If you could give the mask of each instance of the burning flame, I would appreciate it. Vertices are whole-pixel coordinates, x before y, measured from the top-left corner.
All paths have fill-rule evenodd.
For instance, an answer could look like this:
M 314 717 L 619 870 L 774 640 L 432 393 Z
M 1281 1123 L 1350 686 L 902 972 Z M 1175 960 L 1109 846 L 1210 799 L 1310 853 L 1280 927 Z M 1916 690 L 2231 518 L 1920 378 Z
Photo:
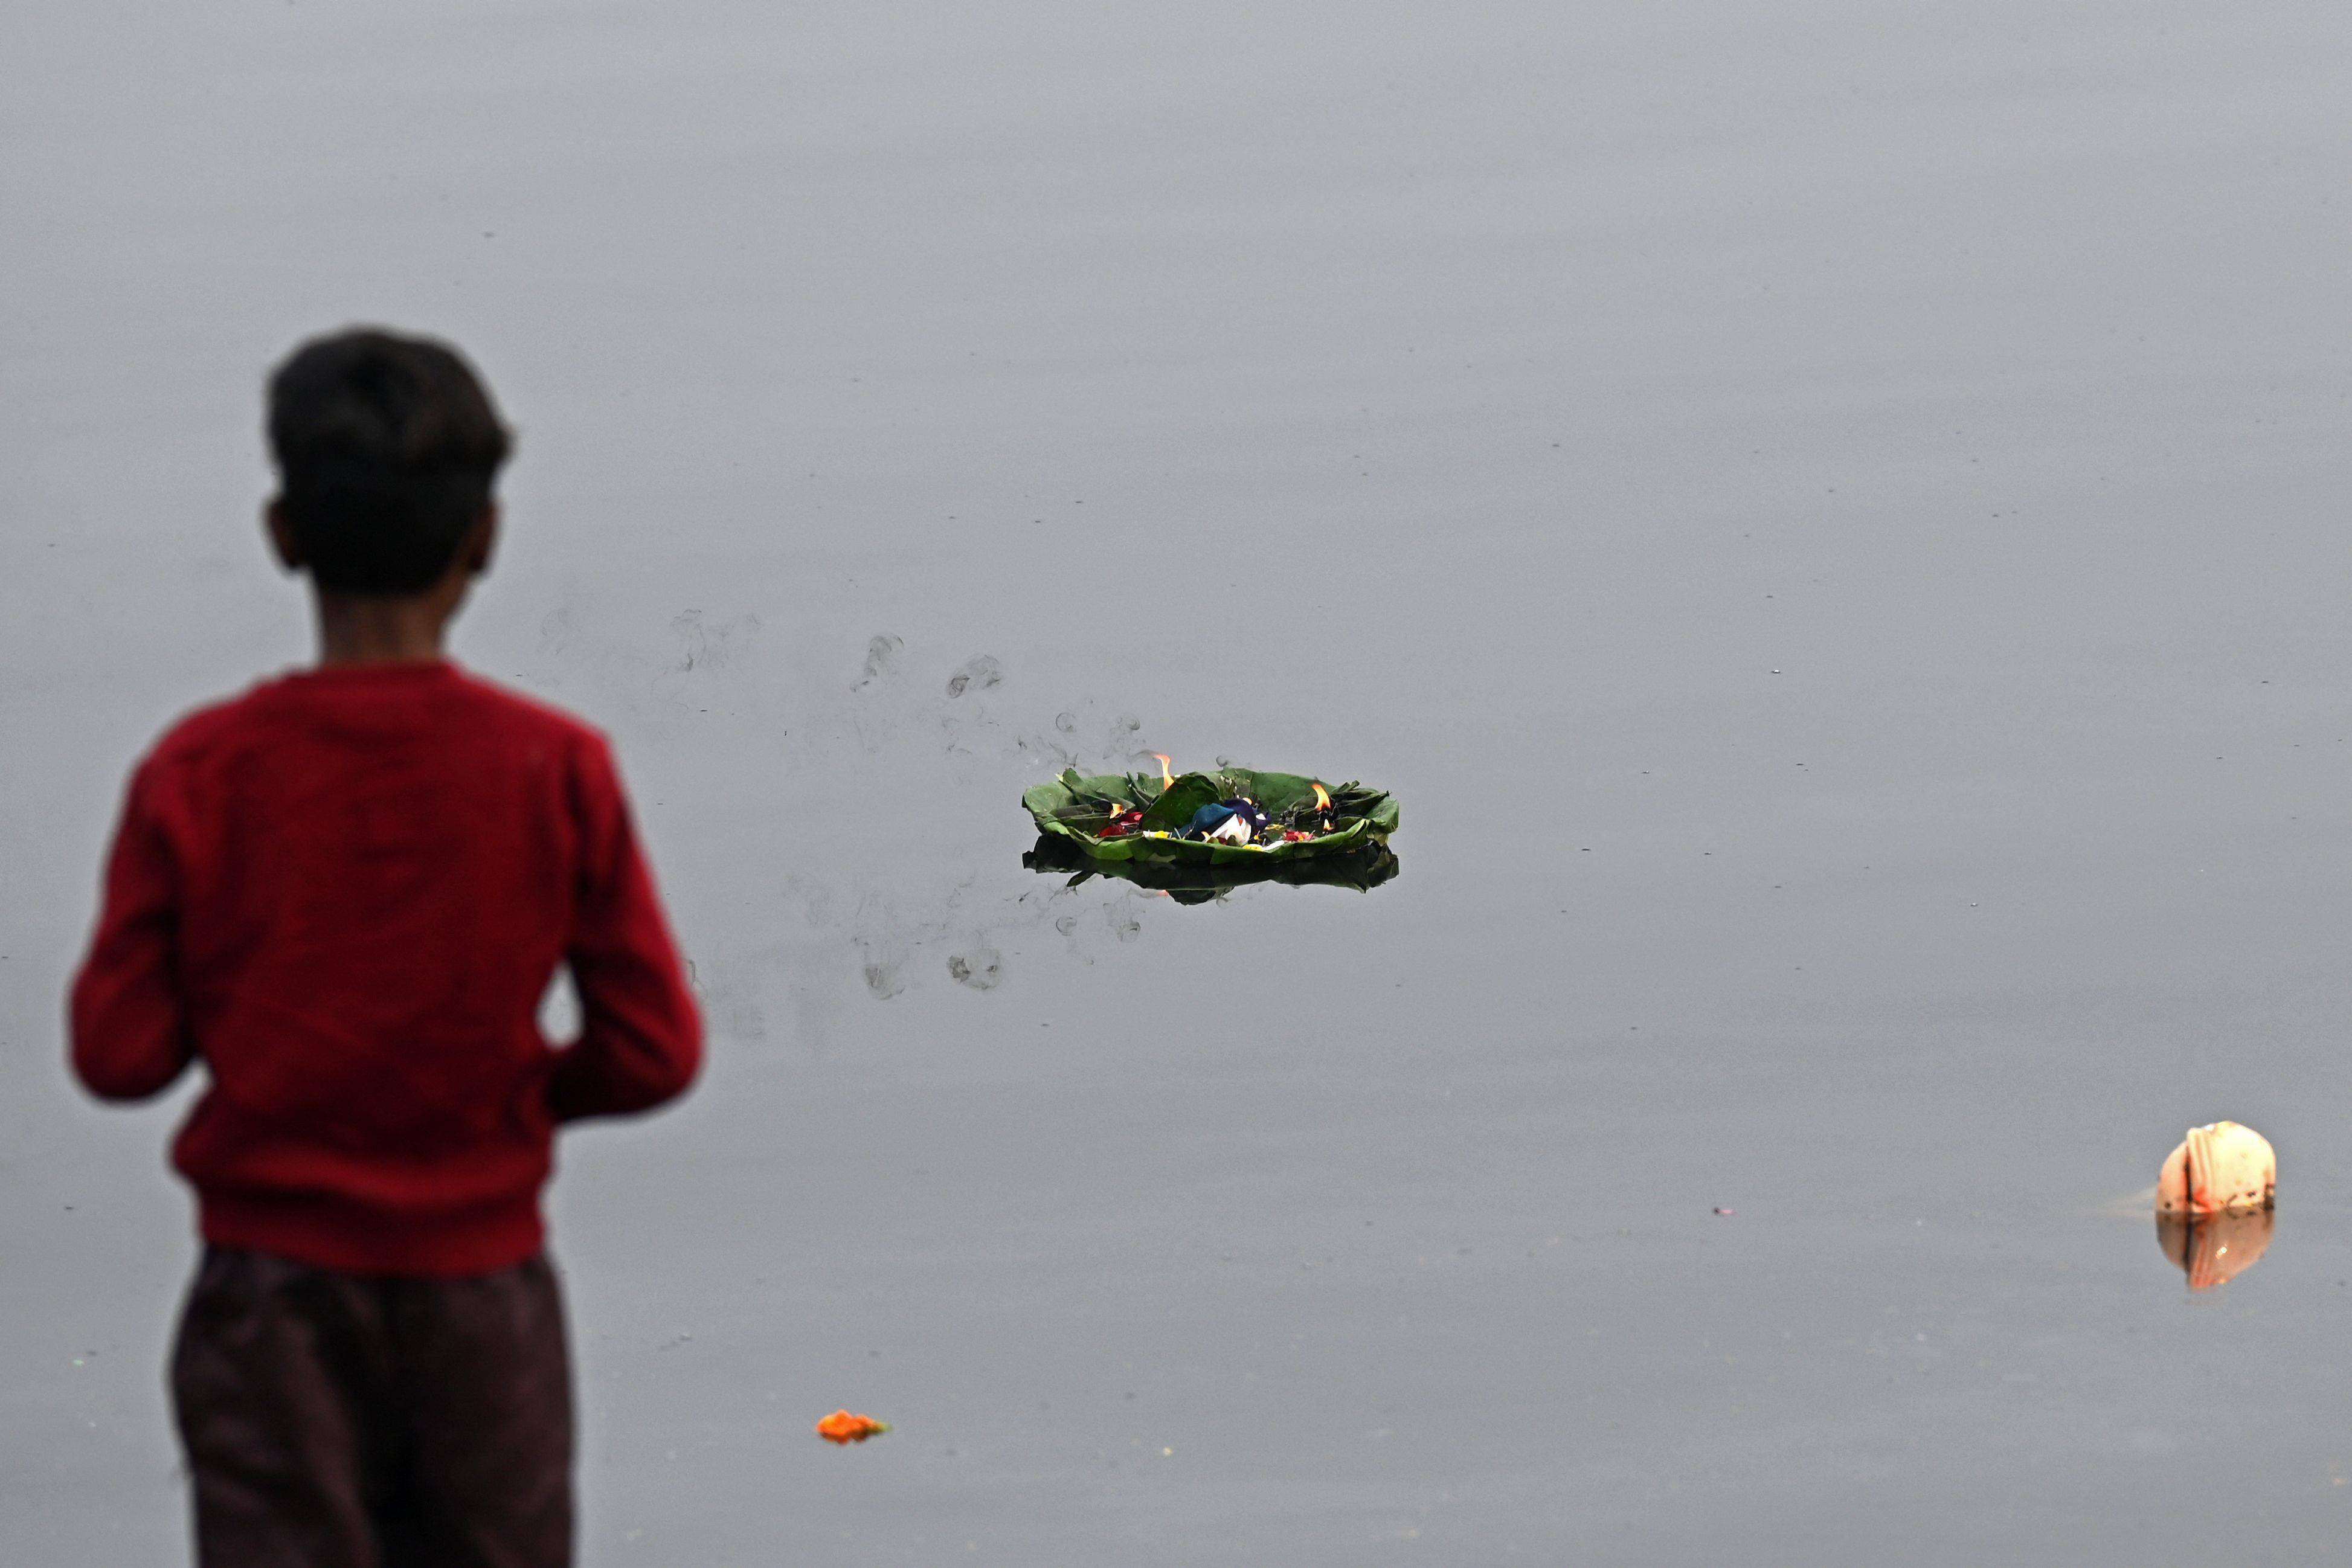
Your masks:
M 1318 812 L 1327 813 L 1330 810 L 1331 800 L 1328 791 L 1318 783 L 1311 783 L 1310 786 L 1313 790 L 1317 798 L 1317 808 Z
M 1170 770 L 1171 759 L 1167 754 L 1150 753 L 1160 763 L 1163 782 L 1163 789 L 1172 786 L 1173 777 Z

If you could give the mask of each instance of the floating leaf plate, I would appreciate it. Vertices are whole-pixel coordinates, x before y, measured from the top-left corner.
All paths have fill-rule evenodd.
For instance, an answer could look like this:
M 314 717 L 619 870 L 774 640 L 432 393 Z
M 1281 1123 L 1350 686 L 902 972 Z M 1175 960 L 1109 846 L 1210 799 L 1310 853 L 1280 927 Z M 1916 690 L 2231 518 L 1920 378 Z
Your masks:
M 1330 798 L 1330 830 L 1294 841 L 1261 847 L 1177 837 L 1199 808 L 1239 795 L 1253 799 L 1277 821 L 1315 802 L 1318 781 L 1307 776 L 1234 767 L 1177 775 L 1169 781 L 1134 773 L 1080 776 L 1074 768 L 1024 793 L 1024 802 L 1044 836 L 1066 839 L 1097 861 L 1179 862 L 1225 866 L 1274 863 L 1339 853 L 1383 844 L 1398 826 L 1400 807 L 1392 795 L 1356 782 L 1324 787 Z M 1141 825 L 1125 837 L 1101 837 L 1116 812 L 1131 807 L 1142 811 Z

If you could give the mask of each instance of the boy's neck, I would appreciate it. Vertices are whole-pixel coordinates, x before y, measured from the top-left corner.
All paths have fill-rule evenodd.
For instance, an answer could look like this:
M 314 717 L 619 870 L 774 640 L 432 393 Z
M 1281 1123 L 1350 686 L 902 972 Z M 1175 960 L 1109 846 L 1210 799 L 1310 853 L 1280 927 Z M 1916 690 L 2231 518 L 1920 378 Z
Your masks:
M 393 596 L 320 592 L 316 595 L 319 667 L 435 662 L 443 657 L 444 631 L 453 606 L 439 602 L 439 595 Z

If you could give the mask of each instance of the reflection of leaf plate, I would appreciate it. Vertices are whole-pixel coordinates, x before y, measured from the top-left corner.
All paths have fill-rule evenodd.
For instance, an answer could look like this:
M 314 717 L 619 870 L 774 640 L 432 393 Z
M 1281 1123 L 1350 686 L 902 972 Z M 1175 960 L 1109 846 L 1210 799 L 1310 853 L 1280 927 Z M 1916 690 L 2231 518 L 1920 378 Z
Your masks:
M 1249 796 L 1278 821 L 1314 804 L 1318 781 L 1301 775 L 1224 766 L 1213 773 L 1186 773 L 1167 783 L 1137 773 L 1081 776 L 1073 769 L 1026 791 L 1023 799 L 1043 835 L 1062 839 L 1097 863 L 1150 862 L 1241 867 L 1297 861 L 1383 845 L 1399 825 L 1399 806 L 1393 795 L 1353 782 L 1328 789 L 1332 829 L 1304 839 L 1264 847 L 1174 837 L 1200 807 L 1237 795 Z M 1139 829 L 1122 837 L 1101 837 L 1114 813 L 1129 806 L 1143 812 Z
M 1277 882 L 1295 886 L 1328 885 L 1367 891 L 1400 874 L 1398 857 L 1383 844 L 1363 844 L 1334 853 L 1278 858 L 1262 855 L 1254 858 L 1255 864 L 1097 859 L 1066 837 L 1044 834 L 1023 858 L 1024 867 L 1046 874 L 1074 873 L 1068 885 L 1076 887 L 1094 876 L 1123 879 L 1169 894 L 1176 903 L 1206 903 L 1235 887 L 1256 882 Z

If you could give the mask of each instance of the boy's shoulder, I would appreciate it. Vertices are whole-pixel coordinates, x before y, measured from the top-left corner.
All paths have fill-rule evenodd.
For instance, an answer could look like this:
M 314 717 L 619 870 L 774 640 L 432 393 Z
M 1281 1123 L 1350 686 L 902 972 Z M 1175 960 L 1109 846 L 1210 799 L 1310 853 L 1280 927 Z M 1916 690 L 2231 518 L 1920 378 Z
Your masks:
M 610 757 L 610 744 L 603 731 L 564 710 L 445 661 L 432 666 L 300 669 L 265 679 L 239 693 L 194 708 L 171 723 L 150 747 L 141 765 L 147 770 L 172 772 L 223 752 L 268 742 L 273 731 L 322 712 L 362 710 L 385 702 L 427 704 L 438 717 L 468 716 L 513 734 L 601 763 Z
M 609 752 L 609 742 L 604 731 L 582 718 L 563 709 L 453 664 L 443 665 L 454 685 L 473 704 L 506 723 L 600 753 Z

